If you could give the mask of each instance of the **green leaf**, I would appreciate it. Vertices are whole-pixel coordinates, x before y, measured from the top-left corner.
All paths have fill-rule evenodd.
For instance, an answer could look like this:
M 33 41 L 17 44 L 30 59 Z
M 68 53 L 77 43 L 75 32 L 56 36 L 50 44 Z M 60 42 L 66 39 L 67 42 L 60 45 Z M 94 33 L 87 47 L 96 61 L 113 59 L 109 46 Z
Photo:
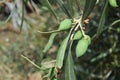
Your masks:
M 85 7 L 84 9 L 83 16 L 82 20 L 85 20 L 89 15 L 92 11 L 95 5 L 97 0 L 86 0 Z
M 65 80 L 76 80 L 76 78 L 74 68 L 74 64 L 71 52 L 71 47 L 70 45 L 68 55 L 66 60 L 65 69 Z
M 60 69 L 62 68 L 63 64 L 64 57 L 67 45 L 67 44 L 69 40 L 70 34 L 63 40 L 63 41 L 60 46 L 60 47 L 58 51 L 56 63 L 56 67 Z
M 55 0 L 59 5 L 65 14 L 70 18 L 71 18 L 71 16 L 66 7 L 64 4 L 63 0 Z
M 50 79 L 51 80 L 55 77 L 55 71 L 54 67 L 52 68 L 50 68 L 49 71 L 48 75 Z
M 56 30 L 46 32 L 38 31 L 40 33 L 46 34 L 59 32 L 62 31 L 70 29 L 72 25 L 72 23 L 71 19 L 64 19 L 60 24 L 58 29 Z
M 114 26 L 116 24 L 120 23 L 120 19 L 118 19 L 114 21 L 110 24 L 110 27 Z
M 25 2 L 22 0 L 22 15 L 21 19 L 20 32 L 21 32 L 23 26 L 24 20 L 24 14 Z
M 104 6 L 102 10 L 103 10 L 101 14 L 99 23 L 97 31 L 97 35 L 96 33 L 97 36 L 101 34 L 104 29 L 103 29 L 105 25 L 106 15 L 107 17 L 108 4 L 108 0 L 106 0 Z
M 50 36 L 49 40 L 43 51 L 45 54 L 52 45 L 54 40 L 54 39 L 57 34 L 58 33 L 52 33 Z
M 91 62 L 94 62 L 106 57 L 108 54 L 104 52 L 101 53 L 97 56 L 91 59 Z
M 77 6 L 78 12 L 80 9 L 80 7 L 79 0 L 75 0 Z
M 48 7 L 51 12 L 52 12 L 56 19 L 57 19 L 57 16 L 52 7 L 49 1 L 47 0 L 41 0 L 44 5 Z
M 67 0 L 68 4 L 67 2 L 68 9 L 72 18 L 73 18 L 74 14 L 74 10 L 73 7 L 74 0 Z
M 22 55 L 20 56 L 22 57 L 31 63 L 32 65 L 41 70 L 47 70 L 47 68 L 44 68 L 40 67 L 28 58 L 26 56 Z

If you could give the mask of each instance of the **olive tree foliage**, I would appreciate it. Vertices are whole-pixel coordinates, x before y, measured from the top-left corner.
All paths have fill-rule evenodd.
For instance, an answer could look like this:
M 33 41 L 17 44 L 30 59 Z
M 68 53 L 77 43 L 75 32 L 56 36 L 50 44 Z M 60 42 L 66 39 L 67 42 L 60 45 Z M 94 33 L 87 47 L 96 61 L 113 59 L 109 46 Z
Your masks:
M 93 79 L 104 80 L 112 80 L 119 79 L 120 71 L 119 72 L 120 63 L 119 61 L 120 57 L 120 53 L 119 55 L 120 49 L 120 40 L 119 42 L 120 36 L 119 38 L 120 32 L 120 1 L 118 0 L 52 0 L 54 1 L 48 0 L 39 0 L 35 5 L 41 7 L 41 5 L 47 7 L 47 8 L 59 23 L 58 22 L 57 30 L 48 31 L 44 32 L 39 30 L 38 33 L 43 34 L 50 34 L 50 36 L 48 42 L 45 47 L 43 51 L 43 53 L 47 53 L 50 48 L 51 48 L 55 41 L 55 37 L 60 34 L 61 36 L 62 34 L 62 39 L 60 39 L 60 43 L 57 50 L 56 59 L 52 62 L 51 60 L 49 63 L 53 64 L 52 66 L 48 67 L 39 66 L 29 60 L 27 57 L 23 56 L 26 59 L 31 62 L 34 66 L 38 68 L 42 71 L 47 71 L 47 79 L 50 80 L 89 80 Z M 21 16 L 22 18 L 20 29 L 21 29 L 24 24 L 24 10 L 23 10 Z M 29 0 L 23 0 L 23 6 L 22 8 L 24 9 L 24 5 L 28 3 L 29 2 L 33 3 Z M 62 17 L 57 14 L 58 10 L 66 16 Z M 42 77 L 45 78 L 46 80 L 46 77 Z
M 61 80 L 60 75 L 64 74 L 64 78 L 62 77 L 65 80 L 76 80 L 101 79 L 105 79 L 103 80 L 110 79 L 115 79 L 119 78 L 118 74 L 120 74 L 117 70 L 120 66 L 119 58 L 119 54 L 118 54 L 120 50 L 119 39 L 120 27 L 119 29 L 120 23 L 120 1 L 118 0 L 86 0 L 84 6 L 81 6 L 85 8 L 81 8 L 80 4 L 83 0 L 64 0 L 66 1 L 60 0 L 54 0 L 61 9 L 67 16 L 65 19 L 60 22 L 59 26 L 57 31 L 45 32 L 38 31 L 41 33 L 52 33 L 48 42 L 48 43 L 43 51 L 44 52 L 46 53 L 49 48 L 51 47 L 54 42 L 54 37 L 60 32 L 67 32 L 61 43 L 57 53 L 56 61 L 55 65 L 50 72 L 49 77 L 51 80 L 54 79 L 59 80 L 60 78 Z M 58 21 L 59 17 L 53 9 L 52 6 L 48 0 L 44 0 L 45 5 L 46 5 L 53 14 Z

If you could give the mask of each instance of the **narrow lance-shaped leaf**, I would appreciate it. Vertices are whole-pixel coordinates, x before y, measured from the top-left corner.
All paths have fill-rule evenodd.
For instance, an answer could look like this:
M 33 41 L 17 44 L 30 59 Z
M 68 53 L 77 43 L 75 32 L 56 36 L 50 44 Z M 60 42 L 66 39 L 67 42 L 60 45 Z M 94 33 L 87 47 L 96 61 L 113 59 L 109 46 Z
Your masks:
M 22 14 L 21 19 L 20 32 L 21 32 L 23 26 L 24 20 L 24 13 L 25 1 L 22 0 Z
M 44 4 L 48 7 L 55 17 L 57 20 L 57 16 L 52 7 L 49 1 L 47 0 L 41 0 L 43 4 Z
M 66 60 L 65 69 L 65 80 L 76 80 L 76 78 L 74 68 L 74 64 L 71 52 L 71 45 L 69 48 L 68 55 Z
M 99 23 L 97 31 L 97 36 L 101 34 L 100 33 L 105 29 L 103 29 L 105 25 L 104 26 L 107 14 L 107 9 L 108 11 L 107 7 L 108 9 L 108 0 L 106 0 L 103 8 L 103 11 L 102 11 Z
M 28 61 L 37 68 L 41 70 L 44 70 L 36 64 L 28 58 L 26 56 L 22 55 L 20 56 L 22 57 Z
M 55 77 L 55 72 L 54 68 L 55 67 L 51 68 L 50 67 L 48 75 L 50 79 L 51 80 Z
M 98 56 L 97 56 L 91 59 L 91 62 L 94 62 L 104 58 L 109 54 L 105 52 L 100 53 Z
M 61 22 L 59 27 L 58 30 L 55 31 L 57 31 L 66 30 L 70 28 L 71 28 L 72 24 L 71 20 L 70 19 L 66 19 Z M 54 39 L 57 34 L 58 33 L 52 33 L 46 46 L 43 51 L 44 52 L 45 52 L 52 46 L 53 42 Z M 42 33 L 50 33 L 48 32 L 39 32 Z M 53 31 L 52 30 L 52 32 L 53 32 Z
M 71 16 L 64 4 L 63 0 L 55 0 L 59 5 L 62 9 L 65 14 L 69 17 L 71 18 Z
M 73 18 L 74 14 L 73 3 L 74 5 L 74 0 L 67 0 L 68 4 L 67 3 L 68 9 L 69 11 L 72 18 Z
M 50 36 L 49 40 L 43 51 L 44 53 L 47 52 L 48 49 L 52 46 L 54 39 L 57 34 L 58 33 L 52 33 Z
M 80 9 L 79 0 L 75 0 L 78 10 L 79 12 Z
M 85 6 L 83 14 L 83 19 L 82 17 L 83 20 L 86 19 L 93 9 L 95 5 L 97 0 L 86 0 Z
M 63 64 L 64 57 L 67 45 L 67 44 L 69 40 L 70 34 L 63 40 L 63 41 L 60 46 L 60 47 L 58 51 L 56 63 L 56 67 L 60 69 L 62 68 Z
M 60 24 L 59 28 L 56 30 L 45 32 L 39 31 L 37 32 L 47 34 L 50 33 L 54 33 L 66 30 L 70 29 L 72 25 L 72 21 L 69 19 L 64 19 Z

